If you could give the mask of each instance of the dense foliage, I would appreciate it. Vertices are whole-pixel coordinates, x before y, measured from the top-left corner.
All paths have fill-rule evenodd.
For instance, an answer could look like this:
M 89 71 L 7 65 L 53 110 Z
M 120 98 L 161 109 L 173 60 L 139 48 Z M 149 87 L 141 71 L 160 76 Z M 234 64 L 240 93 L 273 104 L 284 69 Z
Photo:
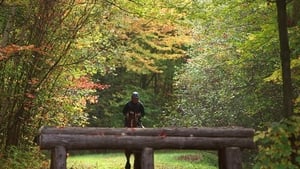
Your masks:
M 175 82 L 177 99 L 166 114 L 166 120 L 170 125 L 181 126 L 236 126 L 253 127 L 259 131 L 257 138 L 260 152 L 257 158 L 257 168 L 296 168 L 295 164 L 299 165 L 299 130 L 297 126 L 299 122 L 299 109 L 298 105 L 299 95 L 299 68 L 296 63 L 299 62 L 299 30 L 299 24 L 288 25 L 291 50 L 293 91 L 285 94 L 292 98 L 295 113 L 293 117 L 284 106 L 284 97 L 282 75 L 282 63 L 279 42 L 276 9 L 276 4 L 264 1 L 233 1 L 226 3 L 215 1 L 213 3 L 209 2 L 198 3 L 192 10 L 202 17 L 194 19 L 194 31 L 196 42 L 189 54 L 191 56 L 184 68 L 179 71 Z M 289 17 L 295 16 L 299 7 L 298 2 L 288 4 Z M 300 20 L 297 18 L 289 18 L 288 22 Z
M 1 132 L 1 149 L 13 145 L 17 146 L 26 143 L 30 143 L 38 128 L 43 125 L 85 125 L 86 114 L 82 111 L 85 105 L 82 101 L 82 97 L 86 92 L 76 85 L 76 80 L 88 73 L 85 69 L 88 62 L 92 62 L 94 58 L 78 52 L 78 48 L 74 42 L 75 38 L 81 35 L 80 31 L 81 27 L 85 24 L 93 8 L 87 4 L 82 4 L 72 1 L 57 2 L 53 1 L 2 1 L 1 8 L 1 30 L 3 30 L 1 41 L 1 60 L 0 64 L 1 72 L 1 98 L 0 102 L 1 118 L 1 124 L 0 128 Z M 101 88 L 103 87 L 95 84 L 91 87 Z
M 20 156 L 37 156 L 35 151 L 30 151 L 34 144 L 33 139 L 41 126 L 86 126 L 123 127 L 121 110 L 133 91 L 138 91 L 146 109 L 146 115 L 143 120 L 146 127 L 168 126 L 189 127 L 214 126 L 236 126 L 253 127 L 258 131 L 256 139 L 259 150 L 256 160 L 255 168 L 295 168 L 300 163 L 299 154 L 299 127 L 300 99 L 299 95 L 300 77 L 300 12 L 300 2 L 296 0 L 289 1 L 283 0 L 270 1 L 266 0 L 235 0 L 229 1 L 217 0 L 211 1 L 177 0 L 169 1 L 135 0 L 131 1 L 121 0 L 68 0 L 64 1 L 32 0 L 17 1 L 3 0 L 0 4 L 0 26 L 1 30 L 0 43 L 0 157 L 4 156 L 0 163 L 20 167 L 33 160 L 25 158 L 20 164 L 11 162 Z
M 194 34 L 198 35 L 195 40 L 196 42 L 189 54 L 191 57 L 185 67 L 179 71 L 176 80 L 177 95 L 180 99 L 178 104 L 183 116 L 194 116 L 199 118 L 190 118 L 196 120 L 190 122 L 190 125 L 213 126 L 239 125 L 253 127 L 259 126 L 266 121 L 273 121 L 273 118 L 281 119 L 280 112 L 276 111 L 280 108 L 280 104 L 272 104 L 280 102 L 281 98 L 280 86 L 275 84 L 267 84 L 263 79 L 270 75 L 280 65 L 278 53 L 278 40 L 276 32 L 276 21 L 274 15 L 274 6 L 261 2 L 246 2 L 243 1 L 234 3 L 203 3 L 198 9 L 197 13 L 207 17 L 200 20 L 197 18 L 194 22 Z M 264 19 L 260 20 L 256 19 L 258 17 L 270 18 L 267 23 Z M 177 123 L 184 123 L 180 119 Z M 254 8 L 256 14 L 252 14 Z

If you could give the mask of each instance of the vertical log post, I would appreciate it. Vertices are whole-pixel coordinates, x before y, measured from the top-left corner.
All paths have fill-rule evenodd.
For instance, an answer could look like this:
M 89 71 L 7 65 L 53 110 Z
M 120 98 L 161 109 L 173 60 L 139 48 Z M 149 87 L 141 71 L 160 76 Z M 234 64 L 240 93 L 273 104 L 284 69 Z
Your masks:
M 66 169 L 66 164 L 67 152 L 65 147 L 61 146 L 57 146 L 52 150 L 51 155 L 51 164 L 50 168 L 53 169 Z
M 242 164 L 241 151 L 239 147 L 226 147 L 228 148 L 221 149 L 218 151 L 219 163 L 219 169 L 242 169 Z
M 141 169 L 154 169 L 154 158 L 153 149 L 151 148 L 145 147 L 147 148 L 144 148 L 142 152 Z

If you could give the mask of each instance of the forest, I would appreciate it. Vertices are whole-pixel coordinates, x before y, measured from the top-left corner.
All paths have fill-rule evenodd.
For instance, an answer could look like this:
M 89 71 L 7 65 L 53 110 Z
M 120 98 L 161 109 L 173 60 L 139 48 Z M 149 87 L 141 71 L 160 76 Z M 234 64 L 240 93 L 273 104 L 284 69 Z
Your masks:
M 46 165 L 42 154 L 37 148 L 34 138 L 42 126 L 123 127 L 123 106 L 129 101 L 132 92 L 137 91 L 145 108 L 144 127 L 229 127 L 236 126 L 254 128 L 256 132 L 255 139 L 257 149 L 249 154 L 247 162 L 251 168 L 264 169 L 295 169 L 300 167 L 300 4 L 300 0 L 110 0 L 0 0 L 0 139 L 0 166 L 14 166 L 15 169 L 24 168 L 38 169 Z

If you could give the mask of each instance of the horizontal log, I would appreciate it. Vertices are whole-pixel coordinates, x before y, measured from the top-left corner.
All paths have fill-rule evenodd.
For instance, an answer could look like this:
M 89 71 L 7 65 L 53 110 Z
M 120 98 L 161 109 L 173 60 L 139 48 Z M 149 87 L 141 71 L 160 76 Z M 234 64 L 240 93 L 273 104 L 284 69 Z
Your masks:
M 44 127 L 40 129 L 40 134 L 71 134 L 78 135 L 76 134 L 89 135 L 120 135 L 143 136 L 169 136 L 188 137 L 192 136 L 193 137 L 254 137 L 254 130 L 249 128 L 234 127 L 230 128 L 107 128 L 87 127 L 81 128 L 83 127 L 68 127 L 64 128 L 48 127 Z
M 68 149 L 76 150 L 87 149 L 142 149 L 148 147 L 155 149 L 196 149 L 211 150 L 215 150 L 226 147 L 254 148 L 255 146 L 252 138 L 218 137 L 185 137 L 163 136 L 133 136 L 121 135 L 117 136 L 111 135 L 86 135 L 78 134 L 80 135 L 60 134 L 41 134 L 40 137 L 40 149 L 51 149 L 59 145 L 66 147 Z

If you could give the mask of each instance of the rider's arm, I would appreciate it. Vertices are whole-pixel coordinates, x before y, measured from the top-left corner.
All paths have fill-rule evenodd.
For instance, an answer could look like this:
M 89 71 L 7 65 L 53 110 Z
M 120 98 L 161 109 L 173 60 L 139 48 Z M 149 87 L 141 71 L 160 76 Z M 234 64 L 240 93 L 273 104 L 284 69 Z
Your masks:
M 122 113 L 123 111 L 123 115 L 126 116 L 126 114 L 127 114 L 129 110 L 129 107 L 128 102 L 124 107 Z

